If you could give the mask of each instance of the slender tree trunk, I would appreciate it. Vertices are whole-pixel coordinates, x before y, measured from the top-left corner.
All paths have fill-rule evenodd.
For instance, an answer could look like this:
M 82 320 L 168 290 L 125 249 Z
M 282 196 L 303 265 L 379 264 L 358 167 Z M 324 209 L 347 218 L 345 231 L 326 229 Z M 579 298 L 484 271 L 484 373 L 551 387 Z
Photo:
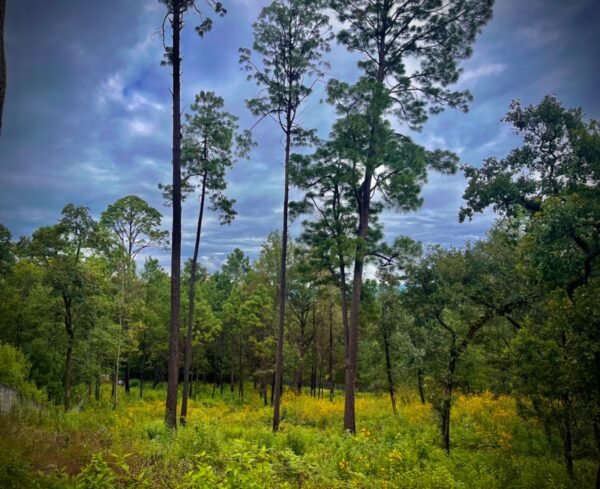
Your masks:
M 313 303 L 313 328 L 312 351 L 311 374 L 311 395 L 316 398 L 317 395 L 317 344 L 316 321 L 316 309 Z
M 128 359 L 127 358 L 124 362 L 125 377 L 124 379 L 125 393 L 128 394 L 130 393 L 130 364 Z
M 274 409 L 273 414 L 273 432 L 279 431 L 280 417 L 281 391 L 279 387 L 282 383 L 283 373 L 283 351 L 286 295 L 286 275 L 287 253 L 288 227 L 289 178 L 289 163 L 291 147 L 291 130 L 292 126 L 291 115 L 291 108 L 288 103 L 288 109 L 286 115 L 286 134 L 284 170 L 284 193 L 283 212 L 282 235 L 282 244 L 280 274 L 279 307 L 279 317 L 275 373 L 275 384 L 278 388 L 275 391 L 273 405 Z
M 230 392 L 233 393 L 234 391 L 234 385 L 235 381 L 234 372 L 234 361 L 233 352 L 231 356 L 230 376 Z
M 598 454 L 600 457 L 600 427 L 597 421 L 593 423 L 594 432 L 596 443 Z M 600 461 L 599 461 L 596 474 L 596 489 L 600 489 Z
M 6 0 L 0 0 L 0 136 L 2 131 L 3 111 L 6 92 L 7 80 L 7 75 L 6 60 L 4 44 L 4 29 L 6 14 Z
M 300 330 L 299 353 L 300 355 L 298 368 L 296 372 L 296 391 L 298 395 L 302 394 L 303 379 L 304 375 L 305 357 L 306 353 L 305 344 L 305 327 L 304 322 L 305 321 L 301 320 L 300 326 Z
M 139 395 L 141 400 L 143 397 L 143 392 L 145 372 L 145 366 L 146 360 L 145 355 L 142 355 L 140 367 L 140 386 Z
M 271 391 L 270 403 L 272 407 L 274 405 L 275 387 L 275 371 L 272 376 Z
M 72 356 L 74 345 L 74 332 L 72 320 L 71 299 L 63 296 L 63 300 L 65 308 L 65 313 L 64 322 L 66 331 L 68 336 L 65 363 L 64 397 L 64 408 L 66 412 L 71 408 L 71 395 L 72 373 Z
M 190 370 L 192 358 L 193 325 L 195 301 L 195 289 L 197 266 L 202 225 L 205 200 L 206 190 L 207 173 L 205 170 L 202 181 L 202 188 L 200 202 L 200 206 L 196 231 L 194 251 L 192 260 L 189 290 L 189 303 L 187 333 L 184 350 L 184 386 L 182 400 L 180 419 L 181 424 L 185 424 L 187 413 L 187 405 L 189 392 L 190 376 Z M 205 143 L 205 152 L 204 156 L 206 159 L 206 140 Z
M 119 332 L 117 348 L 117 353 L 115 365 L 114 384 L 113 409 L 114 411 L 117 407 L 118 401 L 118 387 L 120 363 L 121 345 L 122 330 L 123 328 L 121 315 L 119 315 Z
M 334 305 L 330 303 L 329 320 L 329 348 L 328 357 L 329 363 L 328 367 L 330 386 L 330 401 L 333 402 L 334 396 L 334 392 L 335 388 L 333 372 L 333 311 Z
M 344 258 L 341 253 L 339 256 L 339 261 L 340 265 L 339 269 L 340 279 L 339 283 L 341 304 L 342 320 L 344 331 L 344 339 L 345 351 L 346 359 L 348 354 L 349 334 L 349 328 L 348 305 L 348 293 L 346 279 L 345 263 Z
M 360 209 L 358 233 L 358 240 L 356 248 L 352 288 L 352 297 L 346 360 L 345 387 L 344 429 L 354 434 L 356 430 L 355 413 L 355 395 L 357 372 L 358 348 L 360 317 L 360 303 L 364 262 L 366 250 L 366 239 L 368 228 L 370 205 L 371 173 L 367 170 L 360 192 Z
M 263 397 L 264 406 L 266 407 L 268 404 L 268 387 L 267 380 L 266 376 L 264 376 L 262 381 Z
M 172 27 L 173 43 L 172 50 L 173 82 L 172 93 L 173 115 L 172 156 L 173 185 L 172 206 L 173 210 L 171 264 L 171 307 L 169 345 L 168 380 L 165 419 L 166 426 L 175 429 L 177 425 L 177 400 L 179 365 L 179 330 L 180 294 L 181 223 L 181 122 L 180 99 L 180 56 L 181 4 L 180 0 L 172 0 Z
M 388 334 L 384 331 L 382 326 L 382 333 L 384 346 L 386 366 L 386 371 L 388 383 L 388 388 L 393 411 L 394 415 L 397 415 L 396 399 L 395 394 L 395 387 L 393 377 L 390 350 L 390 339 Z
M 571 406 L 571 402 L 568 393 L 564 393 L 562 396 L 562 401 L 564 413 L 563 414 L 563 424 L 561 432 L 563 444 L 563 452 L 567 474 L 572 481 L 574 478 L 574 472 L 572 448 L 572 429 Z
M 424 381 L 423 376 L 424 378 L 424 373 L 422 368 L 418 368 L 417 373 L 418 389 L 421 402 L 423 405 L 426 402 L 424 390 Z
M 98 401 L 100 400 L 100 376 L 98 376 L 96 377 L 95 386 L 95 400 Z
M 458 356 L 455 345 L 455 341 L 453 337 L 450 353 L 450 357 L 444 385 L 444 396 L 441 405 L 441 420 L 442 442 L 443 448 L 447 454 L 450 454 L 451 443 L 450 440 L 450 429 L 451 409 L 453 386 L 453 378 Z
M 238 395 L 241 400 L 243 400 L 244 396 L 244 390 L 243 363 L 243 346 L 242 341 L 240 341 L 239 360 L 239 384 Z

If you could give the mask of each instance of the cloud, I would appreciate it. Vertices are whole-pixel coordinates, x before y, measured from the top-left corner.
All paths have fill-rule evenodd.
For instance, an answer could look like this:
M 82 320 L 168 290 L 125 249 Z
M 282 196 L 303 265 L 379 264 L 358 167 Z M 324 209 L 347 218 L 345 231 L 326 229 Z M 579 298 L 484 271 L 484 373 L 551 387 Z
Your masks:
M 472 82 L 473 80 L 477 80 L 484 77 L 488 77 L 501 74 L 506 70 L 507 66 L 501 63 L 489 63 L 470 69 L 464 71 L 460 79 L 463 84 L 467 82 Z
M 561 33 L 557 26 L 553 22 L 547 21 L 540 21 L 521 28 L 518 32 L 519 37 L 526 41 L 534 44 L 538 46 L 544 46 L 557 40 L 561 37 Z

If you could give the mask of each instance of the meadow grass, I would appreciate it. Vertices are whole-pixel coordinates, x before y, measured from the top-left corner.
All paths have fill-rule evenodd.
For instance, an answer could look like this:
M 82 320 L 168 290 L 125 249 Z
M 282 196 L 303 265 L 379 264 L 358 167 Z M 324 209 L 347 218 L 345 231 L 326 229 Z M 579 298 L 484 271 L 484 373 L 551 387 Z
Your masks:
M 107 387 L 100 402 L 89 402 L 81 410 L 64 414 L 58 407 L 0 418 L 0 488 L 111 488 L 115 487 L 148 488 L 380 488 L 437 489 L 465 488 L 504 489 L 582 488 L 593 487 L 596 467 L 593 460 L 577 460 L 575 481 L 569 481 L 558 452 L 539 425 L 518 417 L 514 399 L 485 392 L 477 395 L 458 395 L 454 403 L 451 430 L 453 448 L 449 456 L 441 449 L 437 417 L 429 404 L 423 404 L 410 393 L 403 394 L 397 417 L 392 414 L 388 397 L 364 392 L 357 397 L 357 435 L 342 433 L 343 396 L 337 392 L 334 402 L 286 393 L 283 398 L 281 432 L 274 435 L 271 430 L 271 407 L 263 405 L 257 393 L 249 388 L 250 396 L 243 402 L 230 395 L 211 397 L 209 387 L 204 387 L 190 403 L 187 425 L 173 432 L 163 426 L 165 390 L 147 390 L 142 401 L 133 393 L 121 396 L 122 402 L 116 410 L 112 410 Z

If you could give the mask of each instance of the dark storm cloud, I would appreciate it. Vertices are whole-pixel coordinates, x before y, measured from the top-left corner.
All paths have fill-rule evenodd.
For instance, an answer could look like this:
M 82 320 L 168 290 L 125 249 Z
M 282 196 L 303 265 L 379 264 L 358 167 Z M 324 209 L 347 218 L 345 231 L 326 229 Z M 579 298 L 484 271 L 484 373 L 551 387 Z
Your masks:
M 23 0 L 9 4 L 6 32 L 9 74 L 4 130 L 0 144 L 0 220 L 17 236 L 30 233 L 38 226 L 54 222 L 67 202 L 88 205 L 96 215 L 120 196 L 136 193 L 164 212 L 164 227 L 170 226 L 170 209 L 164 206 L 156 184 L 170 179 L 170 69 L 160 66 L 163 39 L 156 33 L 164 17 L 164 7 L 154 0 L 107 0 L 102 2 Z M 497 0 L 494 17 L 474 46 L 474 56 L 465 62 L 459 87 L 471 89 L 475 98 L 467 115 L 450 110 L 429 120 L 422 132 L 410 136 L 430 148 L 448 148 L 458 153 L 464 163 L 479 164 L 485 156 L 504 156 L 519 141 L 501 120 L 512 98 L 535 104 L 547 93 L 555 93 L 568 106 L 582 106 L 589 117 L 600 116 L 598 61 L 600 57 L 600 12 L 594 0 L 528 0 Z M 213 215 L 206 221 L 200 260 L 213 271 L 236 246 L 255 257 L 269 232 L 281 228 L 282 174 L 282 138 L 275 125 L 266 119 L 254 130 L 257 145 L 249 160 L 240 162 L 230 173 L 229 194 L 237 200 L 238 217 L 231 226 L 220 226 Z M 183 108 L 188 108 L 198 90 L 213 90 L 225 98 L 227 110 L 240 117 L 240 128 L 250 128 L 256 121 L 245 108 L 244 101 L 259 91 L 238 67 L 238 47 L 252 47 L 251 25 L 265 0 L 232 0 L 227 3 L 229 14 L 223 19 L 215 19 L 213 31 L 200 40 L 192 30 L 194 19 L 190 16 L 183 40 Z M 383 215 L 388 240 L 402 233 L 429 243 L 458 246 L 483 236 L 493 221 L 491 213 L 479 216 L 471 223 L 458 224 L 457 215 L 465 182 L 462 176 L 431 175 L 423 193 L 425 204 L 419 212 L 406 214 L 387 212 Z M 334 114 L 331 108 L 318 102 L 323 93 L 320 86 L 303 113 L 303 122 L 326 138 Z M 330 75 L 351 81 L 356 78 L 355 57 L 347 54 L 341 46 L 332 46 Z M 184 205 L 183 255 L 191 255 L 198 200 L 191 195 Z M 166 265 L 169 258 L 168 250 L 153 251 Z

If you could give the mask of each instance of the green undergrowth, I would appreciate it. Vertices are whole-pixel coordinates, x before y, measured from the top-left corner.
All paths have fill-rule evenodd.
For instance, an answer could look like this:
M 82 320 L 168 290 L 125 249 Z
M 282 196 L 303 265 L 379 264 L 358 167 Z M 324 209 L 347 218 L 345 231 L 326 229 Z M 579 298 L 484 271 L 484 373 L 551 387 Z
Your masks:
M 58 407 L 0 418 L 0 488 L 168 488 L 181 489 L 204 488 L 305 488 L 508 489 L 593 488 L 596 464 L 592 459 L 579 458 L 575 465 L 576 481 L 568 480 L 560 455 L 541 427 L 518 417 L 513 398 L 488 394 L 458 396 L 453 408 L 451 454 L 447 455 L 440 447 L 437 419 L 432 409 L 416 400 L 401 403 L 397 417 L 392 415 L 387 397 L 362 393 L 357 400 L 357 436 L 342 433 L 343 398 L 339 394 L 334 402 L 289 394 L 284 397 L 281 433 L 273 434 L 271 430 L 271 408 L 263 405 L 255 391 L 243 402 L 228 397 L 212 399 L 208 387 L 191 402 L 187 424 L 174 432 L 164 427 L 164 390 L 148 390 L 141 401 L 136 394 L 122 395 L 120 406 L 113 412 L 109 398 L 87 403 L 80 411 L 63 414 Z

